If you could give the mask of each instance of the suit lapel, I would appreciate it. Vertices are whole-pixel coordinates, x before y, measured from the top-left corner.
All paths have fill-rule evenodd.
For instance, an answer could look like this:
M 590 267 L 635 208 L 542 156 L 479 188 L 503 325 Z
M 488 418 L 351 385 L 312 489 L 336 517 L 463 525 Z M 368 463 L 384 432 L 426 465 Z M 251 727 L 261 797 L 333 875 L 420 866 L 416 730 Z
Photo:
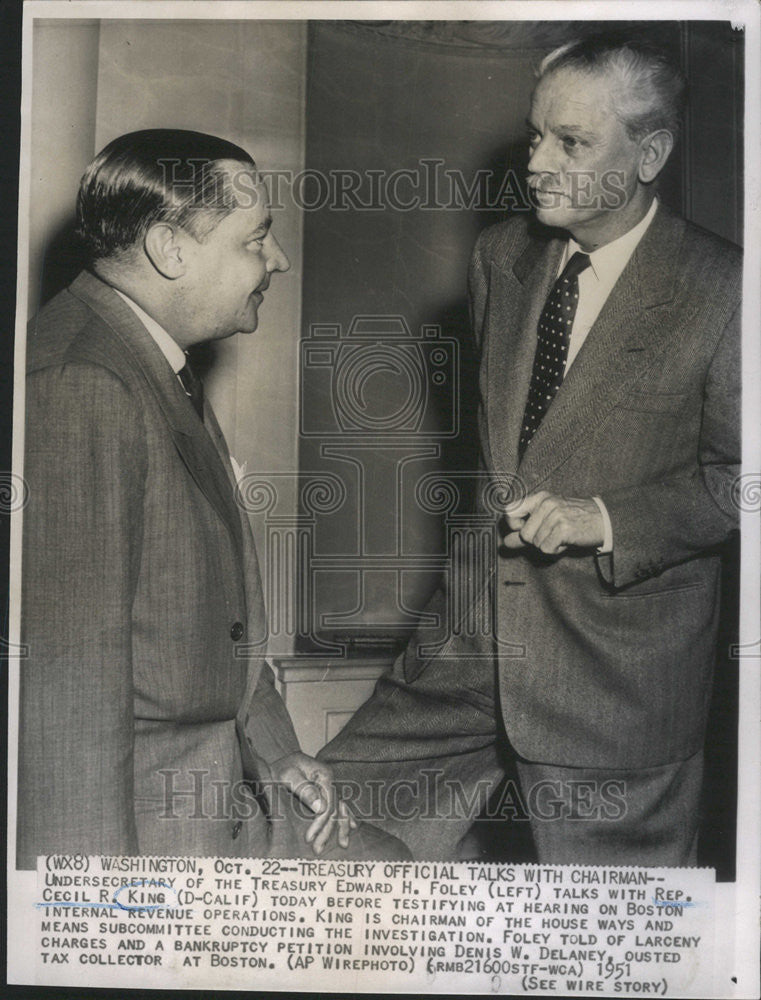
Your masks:
M 540 314 L 554 279 L 563 248 L 561 239 L 548 242 L 532 241 L 509 270 L 492 263 L 488 312 L 486 319 L 488 351 L 488 365 L 486 394 L 490 428 L 497 430 L 490 437 L 490 448 L 495 467 L 500 472 L 513 473 L 518 465 L 518 445 L 522 420 L 525 408 L 536 346 L 536 333 Z
M 70 291 L 88 305 L 110 328 L 137 365 L 151 389 L 165 417 L 177 450 L 189 473 L 232 535 L 236 553 L 240 555 L 242 543 L 241 523 L 225 467 L 209 433 L 198 419 L 168 362 L 133 311 L 109 286 L 84 271 L 70 287 Z
M 675 269 L 685 225 L 661 206 L 609 296 L 544 419 L 527 448 L 519 470 L 528 490 L 534 490 L 577 449 L 617 402 L 636 378 L 651 367 L 671 336 L 670 324 L 662 322 L 663 308 L 674 296 Z M 536 345 L 536 325 L 560 257 L 553 255 L 554 265 L 549 283 L 543 268 L 541 287 L 537 284 L 530 314 L 533 326 L 525 325 L 522 336 Z M 527 370 L 523 351 L 517 362 L 523 378 L 523 405 L 527 396 L 533 353 Z
M 266 616 L 257 551 L 248 514 L 243 503 L 238 500 L 240 493 L 230 459 L 230 453 L 221 428 L 211 407 L 207 402 L 205 414 L 206 423 L 227 475 L 231 493 L 236 499 L 236 506 L 241 532 L 241 549 L 245 570 L 245 582 L 248 618 L 247 637 L 249 646 L 255 656 L 262 652 L 268 636 Z M 250 660 L 250 683 L 256 684 L 261 666 L 261 662 Z
M 248 606 L 255 611 L 257 606 L 263 607 L 261 581 L 257 553 L 250 521 L 243 501 L 238 499 L 240 492 L 230 458 L 230 451 L 214 412 L 207 402 L 205 412 L 205 420 L 210 434 L 225 470 L 231 493 L 236 500 L 235 504 L 241 531 L 242 551 L 247 568 L 246 585 L 252 592 Z

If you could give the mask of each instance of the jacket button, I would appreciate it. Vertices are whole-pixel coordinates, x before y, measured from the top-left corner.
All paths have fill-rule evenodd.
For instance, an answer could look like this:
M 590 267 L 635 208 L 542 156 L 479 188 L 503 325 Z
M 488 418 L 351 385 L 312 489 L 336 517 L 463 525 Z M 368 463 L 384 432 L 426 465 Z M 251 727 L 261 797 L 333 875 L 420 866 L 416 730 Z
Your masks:
M 230 632 L 231 639 L 234 641 L 238 641 L 243 637 L 244 633 L 244 626 L 240 621 L 236 621 L 231 627 Z
M 241 831 L 242 827 L 242 821 L 238 820 L 235 823 L 232 829 L 232 839 L 237 839 Z

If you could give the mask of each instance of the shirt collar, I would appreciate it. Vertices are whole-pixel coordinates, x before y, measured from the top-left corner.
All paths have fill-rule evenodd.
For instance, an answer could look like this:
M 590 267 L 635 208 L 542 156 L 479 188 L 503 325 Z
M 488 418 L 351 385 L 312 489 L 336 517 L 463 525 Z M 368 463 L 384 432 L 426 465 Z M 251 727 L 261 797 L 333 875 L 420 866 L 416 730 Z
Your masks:
M 646 215 L 631 229 L 620 237 L 601 247 L 589 254 L 591 269 L 600 282 L 613 284 L 620 275 L 653 219 L 658 207 L 658 199 L 655 197 Z M 575 252 L 583 252 L 577 242 L 571 237 L 568 241 L 563 266 Z
M 186 357 L 184 352 L 174 339 L 150 316 L 136 303 L 124 293 L 115 287 L 114 290 L 127 304 L 133 310 L 157 345 L 176 374 L 183 369 L 186 363 Z

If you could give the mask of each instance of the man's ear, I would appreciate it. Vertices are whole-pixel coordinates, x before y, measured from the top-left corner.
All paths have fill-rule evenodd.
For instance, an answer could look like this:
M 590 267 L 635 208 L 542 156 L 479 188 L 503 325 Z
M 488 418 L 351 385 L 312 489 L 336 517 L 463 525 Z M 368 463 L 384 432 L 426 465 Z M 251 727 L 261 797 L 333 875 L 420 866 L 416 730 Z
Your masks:
M 155 223 L 149 227 L 145 235 L 144 244 L 146 254 L 157 271 L 168 279 L 173 280 L 185 275 L 186 267 L 182 251 L 182 241 L 176 229 L 167 223 Z
M 665 165 L 674 146 L 674 139 L 672 133 L 665 129 L 661 129 L 646 136 L 640 143 L 641 155 L 638 177 L 641 182 L 650 183 L 657 177 Z

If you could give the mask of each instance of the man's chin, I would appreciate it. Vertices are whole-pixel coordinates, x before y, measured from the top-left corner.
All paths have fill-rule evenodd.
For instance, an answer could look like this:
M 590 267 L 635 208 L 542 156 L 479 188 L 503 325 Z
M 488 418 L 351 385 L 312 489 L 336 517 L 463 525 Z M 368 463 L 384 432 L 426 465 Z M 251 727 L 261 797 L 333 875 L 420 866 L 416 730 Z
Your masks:
M 250 334 L 256 331 L 258 327 L 258 307 L 255 305 L 248 310 L 246 315 L 238 332 L 245 334 Z
M 536 218 L 545 225 L 556 228 L 568 228 L 571 224 L 573 220 L 573 213 L 568 210 L 567 206 L 558 206 L 548 207 L 536 206 Z

